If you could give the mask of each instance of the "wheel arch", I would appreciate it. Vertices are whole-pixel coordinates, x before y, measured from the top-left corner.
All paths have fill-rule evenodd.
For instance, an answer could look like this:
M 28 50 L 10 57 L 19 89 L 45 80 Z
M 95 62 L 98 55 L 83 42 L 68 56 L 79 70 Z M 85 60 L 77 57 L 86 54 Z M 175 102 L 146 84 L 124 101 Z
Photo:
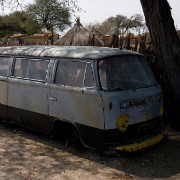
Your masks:
M 79 129 L 76 124 L 77 123 L 75 123 L 71 121 L 60 119 L 55 119 L 52 125 L 50 134 L 51 136 L 52 137 L 56 139 L 57 138 L 67 138 L 65 137 L 69 134 L 67 133 L 71 131 L 76 131 L 78 134 L 79 139 L 80 139 L 83 144 L 84 145 L 85 145 L 82 138 L 81 137 L 81 133 L 80 135 Z

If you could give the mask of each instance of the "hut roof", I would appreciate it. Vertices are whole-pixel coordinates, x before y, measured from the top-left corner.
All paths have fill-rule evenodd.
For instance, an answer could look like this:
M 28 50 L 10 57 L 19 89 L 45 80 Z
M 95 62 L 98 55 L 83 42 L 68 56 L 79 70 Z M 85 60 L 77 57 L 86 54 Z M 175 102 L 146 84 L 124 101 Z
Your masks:
M 77 20 L 75 25 L 62 37 L 56 42 L 54 43 L 57 45 L 74 46 L 103 46 L 103 42 L 101 40 L 96 34 L 94 31 L 91 31 L 84 27 L 82 25 L 79 20 Z

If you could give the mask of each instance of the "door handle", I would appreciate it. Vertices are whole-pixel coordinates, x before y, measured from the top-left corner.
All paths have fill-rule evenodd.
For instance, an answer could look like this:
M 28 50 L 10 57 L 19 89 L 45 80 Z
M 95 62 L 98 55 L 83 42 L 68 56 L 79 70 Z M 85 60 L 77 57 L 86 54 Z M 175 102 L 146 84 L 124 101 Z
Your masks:
M 57 101 L 57 98 L 55 97 L 49 97 L 49 100 L 53 101 Z

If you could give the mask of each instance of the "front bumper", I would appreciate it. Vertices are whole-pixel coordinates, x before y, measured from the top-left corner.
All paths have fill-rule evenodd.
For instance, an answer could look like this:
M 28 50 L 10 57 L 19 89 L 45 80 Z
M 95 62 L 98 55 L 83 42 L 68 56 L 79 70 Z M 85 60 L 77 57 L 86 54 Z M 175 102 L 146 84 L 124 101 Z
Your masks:
M 119 147 L 115 147 L 115 149 L 113 150 L 117 151 L 128 152 L 132 152 L 144 149 L 145 148 L 152 146 L 160 142 L 168 136 L 168 135 L 167 131 L 164 132 L 156 136 L 150 138 L 144 141 L 143 141 L 136 143 L 129 144 L 120 146 Z

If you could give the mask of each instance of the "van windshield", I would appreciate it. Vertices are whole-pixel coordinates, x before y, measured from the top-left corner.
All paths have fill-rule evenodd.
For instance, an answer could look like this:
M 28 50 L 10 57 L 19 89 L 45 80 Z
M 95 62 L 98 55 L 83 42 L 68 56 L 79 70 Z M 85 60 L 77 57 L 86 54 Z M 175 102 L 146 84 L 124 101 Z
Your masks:
M 117 57 L 113 57 L 106 59 L 100 60 L 98 63 L 98 68 L 100 80 L 101 87 L 105 90 L 131 90 L 149 87 L 152 86 L 157 85 L 157 83 L 155 79 L 149 66 L 143 56 L 119 56 Z

